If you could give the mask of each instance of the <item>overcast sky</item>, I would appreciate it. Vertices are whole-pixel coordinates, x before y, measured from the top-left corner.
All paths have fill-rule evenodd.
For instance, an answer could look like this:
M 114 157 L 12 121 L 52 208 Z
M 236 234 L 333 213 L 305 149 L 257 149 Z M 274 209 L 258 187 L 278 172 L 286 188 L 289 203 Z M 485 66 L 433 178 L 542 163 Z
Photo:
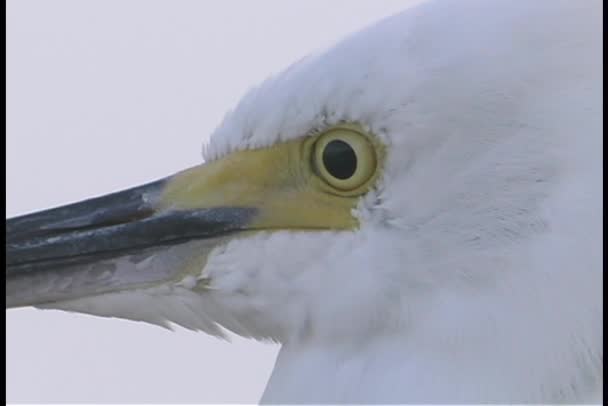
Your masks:
M 7 217 L 111 192 L 162 177 L 201 162 L 201 143 L 248 88 L 305 55 L 337 41 L 349 33 L 412 5 L 413 0 L 190 1 L 184 0 L 8 0 L 7 15 Z M 58 312 L 24 309 L 7 311 L 7 402 L 152 403 L 257 402 L 272 368 L 278 347 L 236 338 L 229 343 L 178 328 L 175 333 L 141 323 Z

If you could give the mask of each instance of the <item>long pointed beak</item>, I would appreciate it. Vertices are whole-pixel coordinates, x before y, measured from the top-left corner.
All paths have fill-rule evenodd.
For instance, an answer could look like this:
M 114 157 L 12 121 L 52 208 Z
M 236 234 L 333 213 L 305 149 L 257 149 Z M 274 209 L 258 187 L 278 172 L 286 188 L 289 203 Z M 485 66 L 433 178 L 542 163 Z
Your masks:
M 123 290 L 143 289 L 169 283 L 181 283 L 194 274 L 197 280 L 194 289 L 206 288 L 203 272 L 209 255 L 216 246 L 226 243 L 233 233 L 246 230 L 352 230 L 359 224 L 352 214 L 359 197 L 332 192 L 314 173 L 312 161 L 315 138 L 302 138 L 261 149 L 236 151 L 216 160 L 190 168 L 167 178 L 128 190 L 41 212 L 6 220 L 6 295 L 7 307 L 43 305 Z
M 164 179 L 146 185 L 73 204 L 6 220 L 6 308 L 32 305 L 96 294 L 127 287 L 140 286 L 169 279 L 179 270 L 175 263 L 163 262 L 156 271 L 148 269 L 144 272 L 133 272 L 138 259 L 147 253 L 151 255 L 161 252 L 169 254 L 175 251 L 175 247 L 194 240 L 209 240 L 218 241 L 224 236 L 232 232 L 244 229 L 257 211 L 252 208 L 222 207 L 191 209 L 160 208 L 161 195 L 169 179 Z M 131 272 L 125 264 L 131 264 Z

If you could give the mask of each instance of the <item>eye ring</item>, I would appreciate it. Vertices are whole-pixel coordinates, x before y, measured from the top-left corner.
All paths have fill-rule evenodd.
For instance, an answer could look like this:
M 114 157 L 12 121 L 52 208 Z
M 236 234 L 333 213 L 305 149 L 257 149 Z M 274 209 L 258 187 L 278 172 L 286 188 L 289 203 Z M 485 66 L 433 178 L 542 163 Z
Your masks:
M 352 192 L 363 186 L 373 177 L 377 167 L 377 158 L 375 149 L 369 138 L 357 131 L 347 128 L 335 128 L 321 135 L 316 142 L 313 157 L 315 167 L 319 175 L 327 184 L 341 192 Z

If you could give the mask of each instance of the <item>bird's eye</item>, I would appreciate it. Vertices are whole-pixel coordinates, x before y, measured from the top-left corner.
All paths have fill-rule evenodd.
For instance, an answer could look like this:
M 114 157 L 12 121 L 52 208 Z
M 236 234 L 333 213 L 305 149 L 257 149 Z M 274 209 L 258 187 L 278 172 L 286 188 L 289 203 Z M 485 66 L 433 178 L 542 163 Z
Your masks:
M 354 191 L 370 180 L 376 170 L 377 162 L 374 146 L 366 136 L 356 131 L 349 129 L 336 128 L 320 136 L 316 142 L 313 159 L 315 167 L 323 180 L 331 186 L 343 192 Z

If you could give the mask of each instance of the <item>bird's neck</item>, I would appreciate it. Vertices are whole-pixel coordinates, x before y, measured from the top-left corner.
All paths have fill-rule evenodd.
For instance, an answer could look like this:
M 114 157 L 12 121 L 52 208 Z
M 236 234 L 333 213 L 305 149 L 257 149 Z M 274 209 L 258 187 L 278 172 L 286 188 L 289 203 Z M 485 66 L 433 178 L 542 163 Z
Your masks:
M 500 371 L 494 368 L 495 378 L 491 378 L 481 367 L 451 357 L 447 354 L 430 353 L 428 348 L 412 348 L 404 337 L 396 335 L 379 337 L 365 343 L 303 344 L 284 345 L 280 352 L 272 375 L 262 399 L 262 403 L 410 403 L 451 403 L 458 397 L 467 400 L 479 399 L 480 381 L 495 382 L 500 379 Z M 483 390 L 490 390 L 485 384 Z M 474 357 L 479 363 L 478 354 Z
M 536 388 L 544 388 L 540 378 L 535 377 L 532 368 L 529 374 L 516 374 L 520 367 L 513 367 L 521 361 L 505 359 L 504 353 L 491 347 L 472 349 L 468 352 L 453 353 L 448 349 L 434 348 L 409 341 L 403 336 L 396 335 L 376 338 L 363 344 L 350 343 L 320 344 L 304 343 L 284 345 L 279 354 L 272 375 L 260 403 L 303 404 L 318 404 L 322 403 L 349 404 L 440 403 L 491 403 L 508 400 L 517 403 L 533 400 L 539 401 L 546 398 L 548 394 L 539 392 Z

